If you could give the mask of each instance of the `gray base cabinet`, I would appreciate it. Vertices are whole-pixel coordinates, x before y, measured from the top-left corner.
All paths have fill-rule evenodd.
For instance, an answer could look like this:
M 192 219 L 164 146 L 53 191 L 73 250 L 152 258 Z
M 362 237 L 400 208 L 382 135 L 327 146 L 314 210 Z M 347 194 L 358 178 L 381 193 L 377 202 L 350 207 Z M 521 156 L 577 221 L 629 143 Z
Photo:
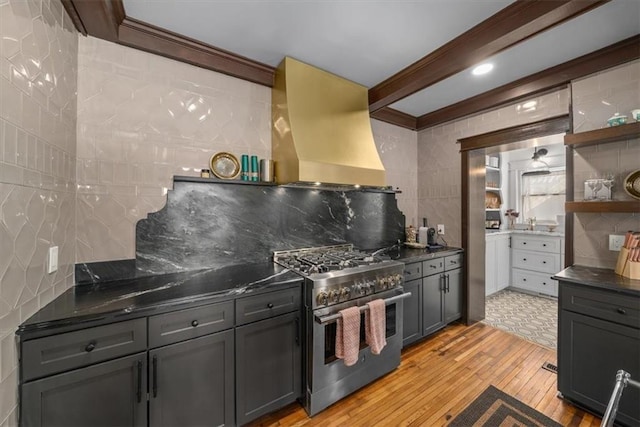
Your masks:
M 404 300 L 403 313 L 403 346 L 413 342 L 422 337 L 422 321 L 421 317 L 422 309 L 422 279 L 405 282 L 403 285 L 405 292 L 410 292 L 412 295 Z
M 149 351 L 149 373 L 150 385 L 149 416 L 150 426 L 159 427 L 186 426 L 229 426 L 234 424 L 234 338 L 233 329 L 222 332 L 163 347 Z
M 62 427 L 125 426 L 129 427 L 224 426 L 241 425 L 294 401 L 301 395 L 301 288 L 296 286 L 211 304 L 197 306 L 136 319 L 96 326 L 45 336 L 26 337 L 21 343 L 20 425 L 24 427 Z
M 236 352 L 237 368 L 236 379 L 237 387 L 236 406 L 237 410 L 236 419 L 239 426 L 259 417 L 294 401 L 301 395 L 301 381 L 302 377 L 301 364 L 300 314 L 296 312 L 242 326 L 236 328 Z
M 21 425 L 33 427 L 60 426 L 130 426 L 143 427 L 147 425 L 147 400 L 146 396 L 147 380 L 147 353 L 140 353 L 134 355 L 55 375 L 22 385 Z
M 560 282 L 560 297 L 558 351 L 558 388 L 563 397 L 600 415 L 604 413 L 614 388 L 616 373 L 620 368 L 630 373 L 632 379 L 640 379 L 640 323 L 638 319 L 640 312 L 640 303 L 637 297 L 625 296 L 613 292 Z M 628 385 L 623 392 L 616 418 L 617 423 L 630 426 L 640 426 L 640 390 Z
M 437 331 L 462 316 L 462 254 L 448 256 L 415 263 L 410 263 L 405 266 L 405 279 L 404 288 L 413 295 L 404 301 L 403 327 L 403 347 Z

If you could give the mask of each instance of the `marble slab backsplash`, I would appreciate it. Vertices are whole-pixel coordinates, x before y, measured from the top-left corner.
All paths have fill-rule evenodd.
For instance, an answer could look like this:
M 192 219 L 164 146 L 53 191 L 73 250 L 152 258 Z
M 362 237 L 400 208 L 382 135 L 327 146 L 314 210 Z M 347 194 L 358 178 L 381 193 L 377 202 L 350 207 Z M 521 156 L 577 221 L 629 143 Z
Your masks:
M 300 248 L 351 243 L 359 249 L 372 250 L 392 245 L 404 237 L 405 217 L 397 206 L 396 194 L 392 192 L 365 190 L 348 191 L 287 186 L 259 185 L 220 182 L 188 177 L 182 178 L 176 177 L 173 190 L 168 192 L 167 203 L 163 209 L 138 222 L 136 228 L 136 248 L 135 271 L 128 268 L 121 270 L 124 276 L 140 276 L 206 268 L 215 268 L 270 260 L 273 251 Z M 104 263 L 81 264 L 83 283 L 117 279 L 117 271 L 111 271 L 106 278 L 102 274 L 110 270 Z

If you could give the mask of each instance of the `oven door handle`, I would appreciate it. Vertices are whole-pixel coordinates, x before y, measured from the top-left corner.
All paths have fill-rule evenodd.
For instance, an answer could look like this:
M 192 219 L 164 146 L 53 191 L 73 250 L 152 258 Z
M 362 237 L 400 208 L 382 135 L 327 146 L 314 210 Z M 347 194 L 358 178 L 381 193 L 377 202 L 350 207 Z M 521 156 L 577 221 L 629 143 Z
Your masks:
M 329 323 L 340 318 L 341 314 L 339 313 L 319 317 L 314 315 L 316 323 L 323 324 Z M 410 297 L 412 295 L 411 292 L 405 292 L 405 293 L 388 298 L 383 300 L 386 306 L 400 300 Z M 362 312 L 369 308 L 366 304 L 359 307 L 360 312 Z

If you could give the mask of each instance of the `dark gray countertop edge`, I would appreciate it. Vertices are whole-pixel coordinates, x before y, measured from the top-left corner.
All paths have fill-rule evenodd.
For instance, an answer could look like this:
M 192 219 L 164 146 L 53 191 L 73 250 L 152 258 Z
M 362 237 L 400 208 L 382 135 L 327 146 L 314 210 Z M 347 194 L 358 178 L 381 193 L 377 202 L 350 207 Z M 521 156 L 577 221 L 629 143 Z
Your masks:
M 392 260 L 408 263 L 418 262 L 438 258 L 459 254 L 464 252 L 463 248 L 449 247 L 445 249 L 437 252 L 429 252 L 425 249 L 421 249 L 401 248 L 399 256 L 397 259 L 391 253 Z
M 565 282 L 614 291 L 638 297 L 640 296 L 640 280 L 634 280 L 618 275 L 611 269 L 575 265 L 567 268 L 552 276 L 552 278 L 561 282 Z
M 303 278 L 285 269 L 281 269 L 286 277 L 256 286 L 249 286 L 242 284 L 222 290 L 192 294 L 186 296 L 163 299 L 159 299 L 148 304 L 97 312 L 89 311 L 85 314 L 80 314 L 76 311 L 69 311 L 56 317 L 40 321 L 36 319 L 29 324 L 29 319 L 21 324 L 15 333 L 24 340 L 43 336 L 56 334 L 78 329 L 161 314 L 173 311 L 232 300 L 245 296 L 254 295 L 302 285 Z M 58 299 L 67 293 L 73 294 L 77 287 L 72 287 Z M 73 295 L 68 297 L 73 299 Z

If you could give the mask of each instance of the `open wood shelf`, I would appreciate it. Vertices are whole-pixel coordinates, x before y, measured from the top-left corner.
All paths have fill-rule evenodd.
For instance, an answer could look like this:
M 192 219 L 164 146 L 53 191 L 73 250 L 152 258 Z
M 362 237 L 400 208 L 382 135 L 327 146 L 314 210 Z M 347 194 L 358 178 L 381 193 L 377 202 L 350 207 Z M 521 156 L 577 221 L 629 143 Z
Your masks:
M 564 138 L 565 145 L 570 145 L 576 147 L 580 147 L 612 142 L 640 137 L 640 122 L 635 122 L 633 123 L 610 127 L 584 132 L 572 134 L 566 134 Z
M 577 213 L 582 212 L 587 212 L 598 213 L 602 212 L 615 213 L 640 213 L 640 200 L 638 201 L 581 201 L 565 202 L 565 211 Z

